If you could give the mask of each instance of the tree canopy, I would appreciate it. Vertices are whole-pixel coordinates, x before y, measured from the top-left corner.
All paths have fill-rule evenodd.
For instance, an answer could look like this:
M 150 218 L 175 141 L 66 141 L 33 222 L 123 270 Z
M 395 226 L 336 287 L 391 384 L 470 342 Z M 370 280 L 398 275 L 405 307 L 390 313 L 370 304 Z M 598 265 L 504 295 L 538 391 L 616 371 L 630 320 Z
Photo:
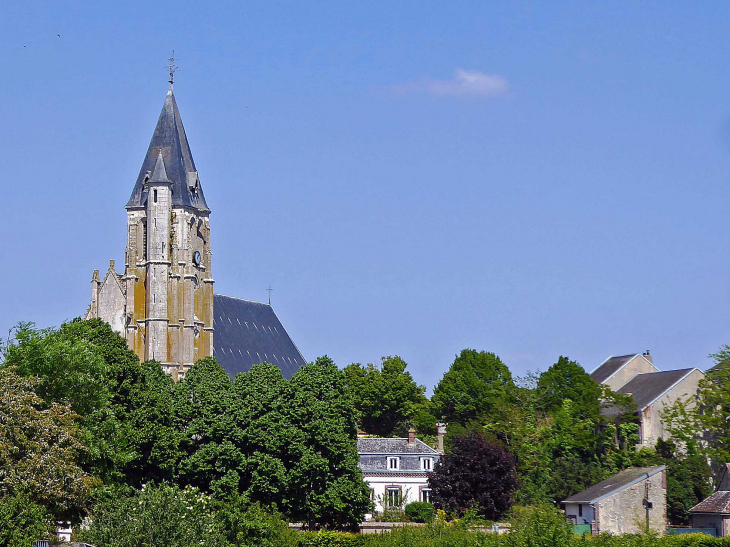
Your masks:
M 452 451 L 440 458 L 428 480 L 432 492 L 434 507 L 459 513 L 471 508 L 488 519 L 496 520 L 502 517 L 510 507 L 518 479 L 514 461 L 510 454 L 495 442 L 489 440 L 477 430 L 472 430 L 467 434 L 454 440 Z
M 429 428 L 422 433 L 432 433 L 436 420 L 428 414 L 425 387 L 417 385 L 410 373 L 406 371 L 407 363 L 398 356 L 383 357 L 379 368 L 371 364 L 364 366 L 355 363 L 345 367 L 344 372 L 348 391 L 360 416 L 360 427 L 369 434 L 387 437 L 404 435 L 411 426 L 418 425 L 420 429 Z

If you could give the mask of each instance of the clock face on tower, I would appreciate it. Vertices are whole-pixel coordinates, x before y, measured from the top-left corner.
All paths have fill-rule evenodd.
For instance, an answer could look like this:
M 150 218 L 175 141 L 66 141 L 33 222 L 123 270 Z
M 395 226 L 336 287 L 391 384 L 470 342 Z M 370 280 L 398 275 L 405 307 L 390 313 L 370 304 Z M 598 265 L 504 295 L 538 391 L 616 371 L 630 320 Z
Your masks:
M 193 254 L 193 262 L 196 266 L 200 266 L 201 260 L 201 254 L 199 251 L 195 251 Z

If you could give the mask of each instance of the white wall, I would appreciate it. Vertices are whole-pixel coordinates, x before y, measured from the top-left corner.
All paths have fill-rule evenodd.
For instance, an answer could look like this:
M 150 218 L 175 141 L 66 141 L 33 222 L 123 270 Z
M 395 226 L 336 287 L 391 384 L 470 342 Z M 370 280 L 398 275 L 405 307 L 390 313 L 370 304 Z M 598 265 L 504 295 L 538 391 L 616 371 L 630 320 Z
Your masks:
M 588 504 L 565 504 L 565 514 L 569 517 L 575 517 L 575 524 L 590 524 L 594 519 L 594 509 Z M 582 505 L 582 516 L 579 516 L 579 506 Z
M 420 492 L 421 488 L 428 488 L 427 477 L 373 477 L 363 476 L 365 481 L 374 492 L 375 512 L 383 512 L 383 507 L 380 501 L 385 500 L 386 492 L 386 488 L 390 486 L 400 486 L 402 494 L 404 498 L 404 505 L 416 501 L 421 501 L 420 496 Z

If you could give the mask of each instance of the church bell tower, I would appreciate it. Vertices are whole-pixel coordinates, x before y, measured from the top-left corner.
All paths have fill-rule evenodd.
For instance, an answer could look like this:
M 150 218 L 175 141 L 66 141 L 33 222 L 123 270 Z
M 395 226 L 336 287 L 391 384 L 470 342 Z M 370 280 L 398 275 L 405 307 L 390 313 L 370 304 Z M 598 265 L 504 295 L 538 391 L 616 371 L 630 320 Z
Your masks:
M 178 379 L 199 359 L 213 355 L 213 307 L 214 299 L 210 237 L 209 210 L 192 156 L 172 89 L 172 81 L 138 177 L 126 207 L 127 215 L 127 236 L 124 275 L 117 274 L 112 260 L 109 271 L 102 282 L 96 270 L 92 279 L 92 300 L 86 318 L 101 317 L 122 334 L 140 359 L 159 361 L 167 373 Z

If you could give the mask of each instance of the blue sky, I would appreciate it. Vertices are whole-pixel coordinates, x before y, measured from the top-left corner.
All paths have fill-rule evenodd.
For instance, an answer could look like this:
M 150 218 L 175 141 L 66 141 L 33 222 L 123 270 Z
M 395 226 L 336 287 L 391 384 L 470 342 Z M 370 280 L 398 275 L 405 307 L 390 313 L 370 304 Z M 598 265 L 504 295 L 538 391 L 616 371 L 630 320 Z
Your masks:
M 175 92 L 212 215 L 214 268 L 217 292 L 264 302 L 271 284 L 273 305 L 306 358 L 329 353 L 340 366 L 400 354 L 418 381 L 433 387 L 462 347 L 495 351 L 517 375 L 547 366 L 566 354 L 590 370 L 610 355 L 651 350 L 660 369 L 710 365 L 707 355 L 729 342 L 730 216 L 730 4 L 707 2 L 509 2 L 216 2 L 6 2 L 0 3 L 0 161 L 2 165 L 0 333 L 24 319 L 46 327 L 85 313 L 92 269 L 105 270 L 111 257 L 123 262 L 126 204 L 167 91 L 166 59 L 173 48 L 179 58 Z

